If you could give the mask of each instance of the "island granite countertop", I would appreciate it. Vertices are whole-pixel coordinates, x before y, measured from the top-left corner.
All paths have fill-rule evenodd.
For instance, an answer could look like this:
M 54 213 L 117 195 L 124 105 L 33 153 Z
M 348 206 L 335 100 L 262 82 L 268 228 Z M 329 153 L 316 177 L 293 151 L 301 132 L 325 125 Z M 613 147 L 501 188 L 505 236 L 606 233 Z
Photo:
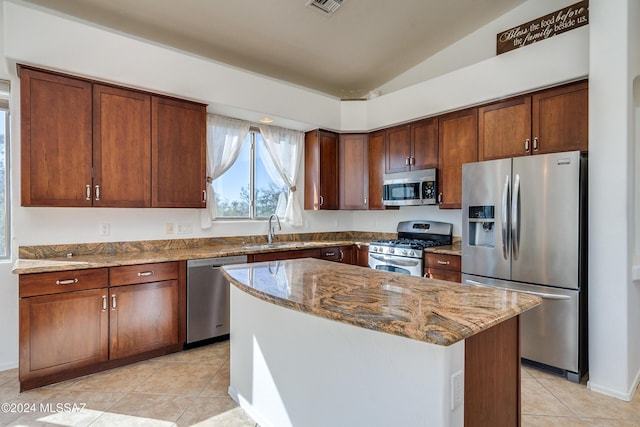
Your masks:
M 439 345 L 448 346 L 494 326 L 540 304 L 541 298 L 529 294 L 471 286 L 387 272 L 315 259 L 303 259 L 224 266 L 222 271 L 233 285 L 255 297 L 279 306 L 376 331 L 392 334 Z

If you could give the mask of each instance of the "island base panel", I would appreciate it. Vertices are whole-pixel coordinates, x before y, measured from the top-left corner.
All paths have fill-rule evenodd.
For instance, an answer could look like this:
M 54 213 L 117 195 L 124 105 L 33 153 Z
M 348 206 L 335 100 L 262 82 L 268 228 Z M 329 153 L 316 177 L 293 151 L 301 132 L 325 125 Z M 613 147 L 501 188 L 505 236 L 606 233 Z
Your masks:
M 377 426 L 401 425 L 462 427 L 464 423 L 464 402 L 452 409 L 451 376 L 457 373 L 464 373 L 464 341 L 448 346 L 441 346 L 362 328 L 291 310 L 256 298 L 231 285 L 231 375 L 229 393 L 261 426 L 352 426 L 356 425 Z

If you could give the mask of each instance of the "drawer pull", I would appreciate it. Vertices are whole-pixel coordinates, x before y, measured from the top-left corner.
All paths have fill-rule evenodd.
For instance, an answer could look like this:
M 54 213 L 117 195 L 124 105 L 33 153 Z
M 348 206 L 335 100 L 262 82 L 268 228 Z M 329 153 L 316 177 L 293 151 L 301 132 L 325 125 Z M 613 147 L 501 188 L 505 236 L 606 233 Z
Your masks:
M 444 265 L 449 265 L 450 263 L 450 261 L 447 261 L 437 260 L 437 264 Z
M 140 277 L 151 276 L 154 274 L 154 271 L 145 271 L 143 272 L 139 272 L 136 274 Z
M 56 285 L 69 285 L 74 284 L 78 282 L 78 279 L 76 278 L 72 279 L 64 280 L 56 280 Z
M 329 257 L 330 256 L 335 256 L 335 252 L 327 252 L 326 251 L 325 256 Z

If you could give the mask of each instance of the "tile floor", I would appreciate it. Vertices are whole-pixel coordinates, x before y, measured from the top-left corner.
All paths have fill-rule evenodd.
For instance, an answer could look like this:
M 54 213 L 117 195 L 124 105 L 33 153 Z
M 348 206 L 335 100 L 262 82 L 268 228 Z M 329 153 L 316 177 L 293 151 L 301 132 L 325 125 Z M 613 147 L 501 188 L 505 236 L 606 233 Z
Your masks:
M 7 411 L 5 405 L 0 412 L 0 426 L 196 426 L 255 427 L 255 422 L 227 396 L 229 369 L 229 345 L 228 341 L 159 358 L 22 393 L 18 392 L 17 369 L 0 372 L 0 403 L 12 406 L 13 410 L 23 409 L 20 413 Z M 522 426 L 598 426 L 603 427 L 640 426 L 640 393 L 629 403 L 588 391 L 584 384 L 575 384 L 525 365 L 522 369 Z

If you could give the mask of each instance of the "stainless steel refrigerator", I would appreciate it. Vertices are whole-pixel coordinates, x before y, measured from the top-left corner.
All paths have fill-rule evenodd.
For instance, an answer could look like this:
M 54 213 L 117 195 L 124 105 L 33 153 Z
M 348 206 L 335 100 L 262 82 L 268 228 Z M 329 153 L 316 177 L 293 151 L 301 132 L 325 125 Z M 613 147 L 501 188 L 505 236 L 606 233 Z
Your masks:
M 469 285 L 495 287 L 532 293 L 540 296 L 543 301 L 541 305 L 521 315 L 520 324 L 522 358 L 563 374 L 570 380 L 578 382 L 587 368 L 587 326 L 586 307 L 587 275 L 586 271 L 587 239 L 587 156 L 576 151 L 478 162 L 463 165 L 463 184 L 462 281 Z

